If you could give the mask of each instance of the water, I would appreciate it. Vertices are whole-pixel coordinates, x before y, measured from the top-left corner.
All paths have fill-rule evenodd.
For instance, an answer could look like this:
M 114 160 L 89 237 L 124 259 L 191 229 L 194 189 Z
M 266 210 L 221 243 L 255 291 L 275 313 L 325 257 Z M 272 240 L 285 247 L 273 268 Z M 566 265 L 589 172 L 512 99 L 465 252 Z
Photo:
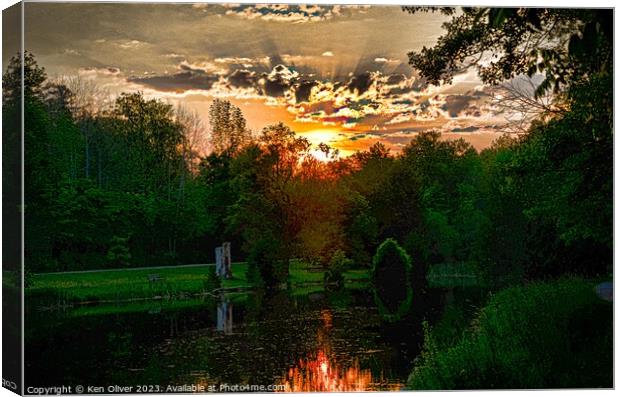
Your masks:
M 444 294 L 432 294 L 421 300 L 417 299 L 411 314 L 397 322 L 387 322 L 379 314 L 370 291 L 344 290 L 335 292 L 316 292 L 294 297 L 285 291 L 268 296 L 261 294 L 231 295 L 220 299 L 180 302 L 169 304 L 155 302 L 109 307 L 51 308 L 33 300 L 28 302 L 26 322 L 26 385 L 31 386 L 69 385 L 98 386 L 148 386 L 147 391 L 166 391 L 167 386 L 210 387 L 217 389 L 239 385 L 279 385 L 285 391 L 399 390 L 404 388 L 415 357 L 419 354 L 422 344 L 422 320 L 434 321 L 440 314 L 445 301 Z

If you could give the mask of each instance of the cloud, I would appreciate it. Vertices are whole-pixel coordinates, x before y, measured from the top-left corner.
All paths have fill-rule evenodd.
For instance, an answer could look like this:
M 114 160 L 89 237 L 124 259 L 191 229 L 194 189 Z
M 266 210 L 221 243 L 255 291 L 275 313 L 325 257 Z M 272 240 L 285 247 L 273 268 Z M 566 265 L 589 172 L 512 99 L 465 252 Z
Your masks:
M 168 54 L 164 54 L 165 59 L 166 58 L 177 59 L 181 59 L 185 58 L 185 56 L 180 54 L 174 53 L 166 53 Z
M 194 72 L 198 73 L 213 74 L 225 74 L 227 71 L 227 69 L 210 61 L 194 62 L 189 63 L 186 59 L 180 63 L 178 67 L 180 70 Z
M 208 62 L 204 62 L 193 64 L 183 61 L 179 66 L 179 71 L 173 74 L 151 75 L 144 77 L 129 77 L 126 81 L 139 84 L 157 90 L 165 92 L 181 92 L 191 90 L 209 90 L 219 78 L 218 74 L 223 71 Z
M 273 61 L 273 57 L 221 57 L 205 60 L 183 61 L 178 64 L 176 73 L 130 77 L 126 81 L 171 95 L 191 95 L 198 94 L 209 97 L 248 98 L 260 100 L 267 106 L 281 108 L 298 123 L 314 123 L 326 126 L 335 126 L 347 130 L 383 135 L 399 133 L 391 138 L 394 142 L 403 140 L 403 131 L 411 131 L 419 126 L 426 128 L 435 128 L 452 133 L 472 133 L 489 122 L 483 119 L 490 110 L 490 96 L 484 91 L 474 89 L 460 94 L 439 94 L 422 79 L 414 75 L 368 71 L 349 75 L 338 80 L 319 78 L 310 70 L 291 65 L 293 55 L 281 55 L 282 62 L 269 69 L 265 65 Z M 471 125 L 474 118 L 481 125 Z
M 369 72 L 365 72 L 361 74 L 356 75 L 351 78 L 347 84 L 348 89 L 352 92 L 356 92 L 358 95 L 362 95 L 364 93 L 368 90 L 373 82 L 373 75 Z
M 322 53 L 322 56 L 327 57 L 332 57 L 334 56 L 333 52 L 330 51 L 326 51 Z
M 270 73 L 263 73 L 262 77 L 259 81 L 259 85 L 261 86 L 263 94 L 270 97 L 282 97 L 291 98 L 292 94 L 290 91 L 290 87 L 296 82 L 299 76 L 298 72 L 291 68 L 282 64 L 278 64 L 272 69 Z
M 132 49 L 136 49 L 144 46 L 148 43 L 137 40 L 133 39 L 135 40 L 130 40 L 116 43 L 118 47 L 119 47 L 126 50 Z
M 121 69 L 114 67 L 98 68 L 91 67 L 87 68 L 80 68 L 77 73 L 81 76 L 95 76 L 99 75 L 110 76 L 114 76 L 119 75 Z
M 265 56 L 263 57 L 254 58 L 244 57 L 225 57 L 215 58 L 213 62 L 217 63 L 229 65 L 238 65 L 242 66 L 246 68 L 250 68 L 259 65 L 265 65 L 265 66 L 270 64 L 270 56 Z
M 378 57 L 374 59 L 374 62 L 379 63 L 387 64 L 391 64 L 400 63 L 401 61 L 397 59 L 390 59 L 383 57 Z
M 481 117 L 482 112 L 480 108 L 481 101 L 481 97 L 477 95 L 468 95 L 465 94 L 461 95 L 447 95 L 444 100 L 445 101 L 441 108 L 446 111 L 451 118 L 461 117 L 465 116 L 472 117 Z
M 474 126 L 470 126 L 466 127 L 457 127 L 450 130 L 452 132 L 474 132 L 480 129 L 480 127 Z
M 317 22 L 331 19 L 342 15 L 345 10 L 347 13 L 356 12 L 364 13 L 368 9 L 356 6 L 324 5 L 304 5 L 282 4 L 258 4 L 254 5 L 244 4 L 238 4 L 234 5 L 225 5 L 226 10 L 225 14 L 231 16 L 252 20 L 259 19 L 266 21 L 297 23 Z
M 310 100 L 310 96 L 313 88 L 317 86 L 319 82 L 312 80 L 304 80 L 299 83 L 295 88 L 295 97 L 296 103 L 308 102 Z
M 244 69 L 239 69 L 241 70 L 236 70 L 228 76 L 228 80 L 233 86 L 237 87 L 246 88 L 250 88 L 257 87 L 257 76 L 256 72 Z

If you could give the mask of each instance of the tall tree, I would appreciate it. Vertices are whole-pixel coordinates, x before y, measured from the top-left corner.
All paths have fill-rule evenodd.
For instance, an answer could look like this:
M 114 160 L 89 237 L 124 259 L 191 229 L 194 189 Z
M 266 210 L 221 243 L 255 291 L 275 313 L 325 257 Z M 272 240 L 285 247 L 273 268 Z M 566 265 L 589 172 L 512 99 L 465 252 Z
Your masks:
M 209 114 L 209 119 L 211 127 L 211 141 L 212 149 L 216 152 L 221 153 L 226 151 L 235 152 L 250 140 L 251 134 L 246 125 L 246 121 L 240 109 L 232 104 L 227 100 L 215 99 L 210 107 Z
M 229 210 L 228 222 L 230 226 L 243 234 L 245 242 L 245 250 L 254 256 L 264 259 L 264 255 L 254 255 L 258 252 L 269 251 L 272 262 L 264 261 L 263 266 L 275 266 L 279 268 L 264 274 L 277 274 L 271 282 L 287 280 L 289 262 L 294 252 L 294 244 L 301 225 L 297 221 L 290 190 L 291 184 L 304 158 L 310 156 L 310 144 L 305 138 L 296 136 L 295 132 L 283 124 L 283 122 L 263 129 L 257 143 L 245 147 L 235 158 L 232 165 L 232 187 L 239 199 Z

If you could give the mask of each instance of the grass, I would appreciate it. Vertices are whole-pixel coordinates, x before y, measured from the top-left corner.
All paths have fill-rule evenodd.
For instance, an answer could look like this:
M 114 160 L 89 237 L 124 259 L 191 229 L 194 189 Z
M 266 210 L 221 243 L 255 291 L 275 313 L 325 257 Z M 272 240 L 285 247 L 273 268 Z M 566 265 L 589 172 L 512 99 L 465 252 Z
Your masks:
M 98 302 L 105 301 L 116 302 L 126 300 L 154 299 L 165 300 L 194 297 L 205 292 L 204 283 L 207 276 L 207 271 L 206 266 L 169 267 L 142 269 L 118 270 L 105 270 L 93 272 L 55 273 L 35 274 L 32 278 L 32 284 L 27 290 L 28 296 L 53 296 L 57 301 L 68 302 Z M 298 261 L 292 261 L 289 271 L 289 282 L 296 289 L 309 284 L 322 284 L 324 272 L 315 270 Z M 222 288 L 227 290 L 248 289 L 253 286 L 246 279 L 247 264 L 242 262 L 232 264 L 233 279 L 222 280 Z M 352 282 L 365 281 L 368 277 L 367 270 L 352 270 L 344 273 L 345 281 Z M 157 281 L 149 281 L 149 275 L 156 274 L 161 278 Z
M 576 278 L 547 282 L 539 282 L 503 290 L 491 298 L 471 324 L 471 328 L 454 343 L 448 346 L 437 344 L 432 330 L 426 332 L 424 349 L 408 381 L 408 388 L 422 390 L 502 389 L 584 388 L 613 387 L 613 304 L 597 298 L 594 290 L 595 282 Z
M 113 301 L 133 299 L 162 298 L 160 299 L 184 297 L 204 292 L 204 283 L 207 274 L 205 265 L 192 267 L 168 267 L 160 269 L 153 268 L 147 269 L 115 270 L 93 272 L 57 273 L 37 274 L 33 276 L 31 287 L 27 289 L 28 295 L 45 295 L 51 292 L 65 300 L 72 301 Z M 222 287 L 228 289 L 243 288 L 250 287 L 245 277 L 247 267 L 246 263 L 232 263 L 233 278 L 229 280 L 223 280 Z M 157 281 L 149 281 L 149 275 L 156 274 L 161 278 Z
M 324 280 L 324 271 L 311 266 L 301 261 L 292 260 L 289 269 L 289 283 L 294 286 L 296 285 L 315 284 L 322 284 Z M 343 276 L 346 283 L 364 282 L 369 280 L 369 269 L 353 269 L 343 272 Z

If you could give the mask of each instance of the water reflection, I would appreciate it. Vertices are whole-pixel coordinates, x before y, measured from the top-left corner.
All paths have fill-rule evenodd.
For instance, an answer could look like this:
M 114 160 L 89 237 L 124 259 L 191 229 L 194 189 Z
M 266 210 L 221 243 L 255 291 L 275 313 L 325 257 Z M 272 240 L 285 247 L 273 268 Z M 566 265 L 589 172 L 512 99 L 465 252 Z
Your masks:
M 195 384 L 213 385 L 228 384 L 283 384 L 287 391 L 334 391 L 389 390 L 401 388 L 407 377 L 421 341 L 416 338 L 417 321 L 407 324 L 385 324 L 372 303 L 372 295 L 367 291 L 353 291 L 310 295 L 292 296 L 285 291 L 271 295 L 252 294 L 236 295 L 183 306 L 187 302 L 173 302 L 181 307 L 163 307 L 155 312 L 146 308 L 125 313 L 114 307 L 90 307 L 80 311 L 53 313 L 36 311 L 36 302 L 30 301 L 26 350 L 28 383 L 34 386 L 43 386 L 62 382 L 68 384 L 168 384 L 172 385 Z M 51 360 L 59 364 L 50 367 Z
M 374 379 L 371 369 L 362 369 L 358 358 L 345 359 L 346 364 L 338 361 L 332 351 L 330 334 L 333 324 L 333 317 L 330 310 L 321 310 L 321 317 L 322 325 L 317 332 L 318 352 L 298 360 L 297 364 L 288 370 L 284 376 L 281 384 L 285 386 L 285 392 L 327 392 L 350 391 L 387 390 L 399 390 L 403 385 L 396 383 L 388 383 L 382 378 Z
M 222 332 L 227 335 L 232 334 L 233 330 L 233 305 L 228 298 L 222 297 L 222 300 L 218 303 L 217 312 L 217 322 L 216 326 L 216 330 Z
M 356 359 L 350 368 L 344 368 L 328 358 L 324 351 L 319 351 L 316 358 L 300 360 L 296 366 L 288 371 L 283 382 L 286 388 L 285 392 L 312 392 L 335 391 L 364 391 L 369 390 L 372 383 L 372 375 L 369 369 L 364 370 L 360 369 L 359 363 Z

